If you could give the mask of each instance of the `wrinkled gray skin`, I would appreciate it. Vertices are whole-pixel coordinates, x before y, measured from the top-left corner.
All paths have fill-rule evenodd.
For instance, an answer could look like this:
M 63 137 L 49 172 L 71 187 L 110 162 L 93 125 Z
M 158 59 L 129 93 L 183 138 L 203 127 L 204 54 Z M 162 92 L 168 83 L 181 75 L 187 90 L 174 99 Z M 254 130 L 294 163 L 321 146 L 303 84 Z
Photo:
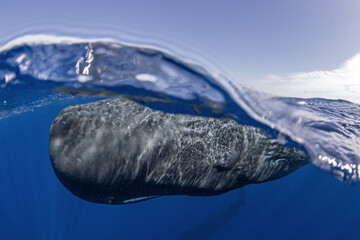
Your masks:
M 305 152 L 283 146 L 259 128 L 240 125 L 231 119 L 222 119 L 179 114 L 171 114 L 153 110 L 125 98 L 117 98 L 92 103 L 67 107 L 58 115 L 51 126 L 49 147 L 52 166 L 57 176 L 66 188 L 79 197 L 88 201 L 99 203 L 120 204 L 146 200 L 148 196 L 175 195 L 182 194 L 203 196 L 220 194 L 249 184 L 269 181 L 285 176 L 309 162 Z

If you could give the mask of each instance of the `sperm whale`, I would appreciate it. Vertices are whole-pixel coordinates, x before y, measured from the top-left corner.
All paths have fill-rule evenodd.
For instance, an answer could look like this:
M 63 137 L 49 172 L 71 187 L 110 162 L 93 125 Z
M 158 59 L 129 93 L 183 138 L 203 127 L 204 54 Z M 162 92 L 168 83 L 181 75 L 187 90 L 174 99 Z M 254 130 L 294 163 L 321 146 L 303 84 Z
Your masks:
M 300 150 L 284 146 L 260 128 L 239 124 L 231 119 L 167 113 L 149 108 L 125 97 L 120 97 L 86 104 L 70 106 L 62 110 L 53 122 L 50 131 L 49 150 L 52 167 L 57 177 L 66 188 L 75 195 L 90 202 L 110 204 L 122 204 L 138 202 L 160 196 L 173 195 L 207 196 L 220 194 L 249 184 L 260 183 L 280 178 L 309 163 L 308 155 Z

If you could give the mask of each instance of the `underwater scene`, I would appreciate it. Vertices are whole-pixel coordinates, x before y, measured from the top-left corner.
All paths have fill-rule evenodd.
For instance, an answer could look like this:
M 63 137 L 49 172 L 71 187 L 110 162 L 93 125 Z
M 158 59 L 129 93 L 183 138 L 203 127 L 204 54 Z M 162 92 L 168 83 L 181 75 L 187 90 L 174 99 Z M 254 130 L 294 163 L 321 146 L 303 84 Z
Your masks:
M 204 4 L 185 3 L 173 14 L 182 16 L 189 11 L 190 22 L 166 23 L 167 28 L 154 30 L 153 34 L 136 34 L 136 27 L 129 31 L 119 28 L 105 29 L 107 11 L 98 12 L 104 19 L 94 24 L 93 30 L 79 30 L 84 23 L 71 27 L 77 18 L 70 16 L 67 21 L 59 20 L 47 22 L 48 15 L 25 24 L 22 18 L 0 32 L 0 239 L 310 239 L 360 239 L 360 231 L 355 224 L 360 212 L 357 202 L 360 198 L 360 73 L 359 34 L 355 34 L 348 48 L 339 48 L 333 59 L 317 64 L 318 59 L 307 60 L 298 50 L 298 60 L 263 60 L 259 55 L 272 53 L 267 51 L 256 53 L 259 59 L 229 57 L 226 52 L 238 54 L 230 39 L 217 63 L 215 48 L 213 58 L 194 49 L 197 45 L 187 47 L 186 37 L 178 39 L 169 29 L 194 26 L 199 23 L 207 37 L 221 38 L 207 28 L 208 24 L 198 22 L 199 17 L 210 20 L 220 4 L 209 3 L 209 13 L 200 13 L 190 9 L 206 9 Z M 245 48 L 259 49 L 273 34 L 283 36 L 289 30 L 280 14 L 270 18 L 270 11 L 274 6 L 239 1 L 231 4 L 223 14 L 226 21 L 211 25 L 212 30 L 244 31 L 250 36 Z M 170 9 L 170 5 L 155 4 L 138 6 L 124 3 L 123 7 L 129 10 L 124 16 L 114 16 L 110 20 L 132 19 L 131 10 L 137 9 L 155 23 L 159 16 L 146 15 L 145 8 Z M 321 3 L 300 5 L 285 4 L 289 12 L 301 10 L 291 21 L 308 14 L 311 19 L 316 17 L 312 9 L 321 9 Z M 358 18 L 355 9 L 360 5 L 347 3 L 349 10 L 343 19 Z M 256 29 L 266 24 L 266 19 L 273 19 L 268 23 L 273 32 L 264 27 L 251 35 L 246 26 Z M 331 3 L 324 11 L 324 16 L 330 16 L 338 5 Z M 299 71 L 292 70 L 297 61 L 304 61 Z M 206 50 L 212 46 L 210 41 L 198 44 Z M 276 63 L 283 63 L 288 70 L 277 70 Z M 139 29 L 148 19 L 144 17 L 136 24 Z M 269 37 L 256 43 L 251 40 L 261 36 Z M 294 40 L 289 39 L 283 43 L 269 44 L 278 47 Z M 330 37 L 341 33 L 323 30 Z M 87 9 L 94 14 L 98 3 Z M 186 35 L 200 37 L 195 30 Z M 315 26 L 303 24 L 303 29 L 310 29 Z M 241 18 L 231 6 L 244 14 Z M 239 46 L 245 57 L 247 51 Z M 325 22 L 314 27 L 321 29 Z M 333 28 L 344 29 L 344 24 Z M 346 51 L 346 58 L 339 56 Z M 241 34 L 232 37 L 244 38 Z M 220 61 L 225 58 L 232 62 Z

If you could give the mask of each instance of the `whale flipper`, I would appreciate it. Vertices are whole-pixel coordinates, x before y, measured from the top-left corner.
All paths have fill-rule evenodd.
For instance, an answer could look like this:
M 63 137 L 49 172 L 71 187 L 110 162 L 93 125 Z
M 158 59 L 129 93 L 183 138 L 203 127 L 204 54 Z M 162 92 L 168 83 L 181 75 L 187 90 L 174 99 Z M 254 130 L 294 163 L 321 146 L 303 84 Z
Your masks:
M 159 197 L 160 196 L 146 196 L 142 197 L 136 198 L 124 200 L 122 203 L 123 204 L 136 203 L 152 199 Z

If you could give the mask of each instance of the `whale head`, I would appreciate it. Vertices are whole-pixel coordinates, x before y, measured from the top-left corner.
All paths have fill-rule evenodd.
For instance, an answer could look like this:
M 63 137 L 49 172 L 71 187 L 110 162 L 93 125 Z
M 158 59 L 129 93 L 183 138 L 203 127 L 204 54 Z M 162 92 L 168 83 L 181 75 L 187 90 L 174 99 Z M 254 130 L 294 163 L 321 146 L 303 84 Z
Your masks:
M 309 163 L 309 156 L 303 151 L 296 148 L 286 146 L 280 143 L 275 139 L 266 136 L 256 147 L 256 151 L 253 156 L 253 161 L 254 163 L 249 166 L 251 169 L 247 168 L 246 178 L 254 183 L 260 183 L 275 180 L 279 178 L 283 177 L 291 173 L 305 165 Z

